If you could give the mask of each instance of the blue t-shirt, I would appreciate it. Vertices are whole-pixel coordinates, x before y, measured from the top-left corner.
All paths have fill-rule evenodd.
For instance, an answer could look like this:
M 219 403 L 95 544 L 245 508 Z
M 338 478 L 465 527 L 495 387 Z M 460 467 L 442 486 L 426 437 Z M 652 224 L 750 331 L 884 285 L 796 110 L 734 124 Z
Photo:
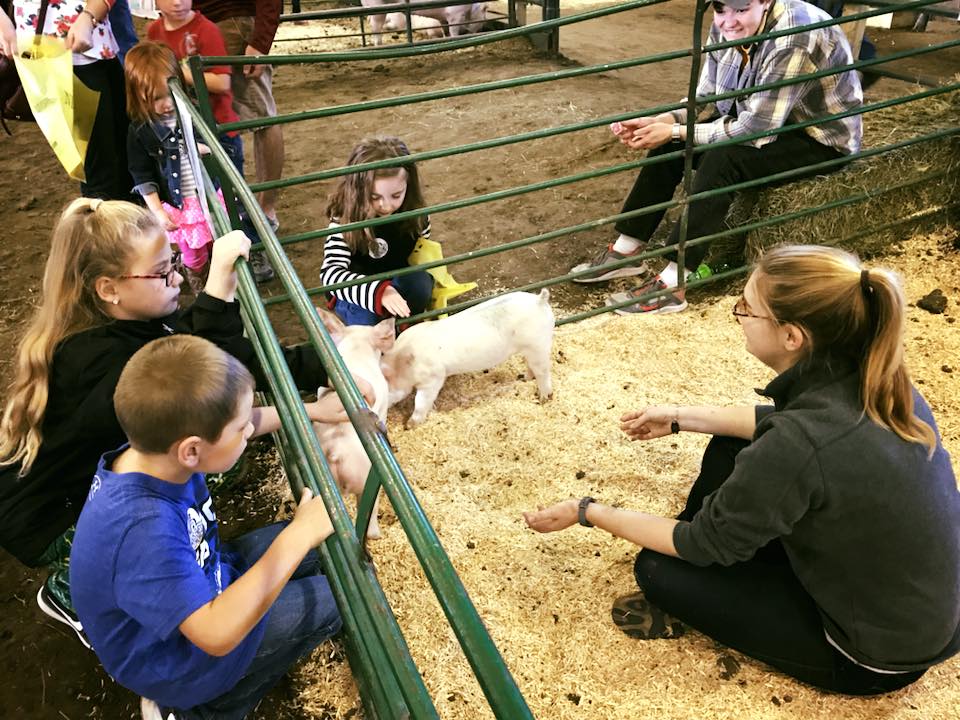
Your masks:
M 188 640 L 178 628 L 187 617 L 214 598 L 244 571 L 239 558 L 220 551 L 216 517 L 203 474 L 197 472 L 182 486 L 139 473 L 116 474 L 108 468 L 125 447 L 102 456 L 78 522 L 71 555 L 70 577 L 73 602 L 88 637 L 105 670 L 121 685 L 160 704 L 180 708 L 192 708 L 231 690 L 244 674 L 261 643 L 265 625 L 265 617 L 232 652 L 222 658 L 208 655 Z

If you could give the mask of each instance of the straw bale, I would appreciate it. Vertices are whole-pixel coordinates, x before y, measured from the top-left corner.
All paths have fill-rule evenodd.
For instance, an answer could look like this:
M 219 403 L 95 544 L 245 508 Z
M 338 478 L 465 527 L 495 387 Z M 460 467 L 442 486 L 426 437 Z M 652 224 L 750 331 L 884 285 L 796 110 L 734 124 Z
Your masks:
M 519 357 L 489 372 L 449 378 L 428 421 L 412 431 L 403 428 L 410 401 L 392 409 L 388 423 L 399 461 L 452 562 L 536 717 L 554 719 L 671 718 L 802 718 L 831 716 L 839 720 L 949 718 L 960 708 L 960 659 L 934 668 L 912 687 L 880 698 L 860 699 L 824 694 L 781 675 L 692 631 L 678 640 L 641 642 L 627 638 L 609 620 L 612 599 L 635 589 L 631 565 L 638 549 L 601 531 L 578 528 L 543 536 L 526 529 L 520 512 L 562 499 L 590 494 L 605 502 L 667 515 L 678 512 L 708 438 L 688 433 L 650 443 L 629 443 L 617 429 L 620 413 L 650 403 L 754 403 L 754 390 L 771 379 L 771 372 L 744 351 L 739 327 L 729 318 L 736 288 L 730 294 L 699 305 L 685 315 L 639 318 L 604 316 L 558 329 L 554 347 L 555 398 L 544 404 L 537 403 L 534 382 L 518 379 L 524 370 Z M 442 719 L 469 720 L 493 717 L 388 502 L 381 502 L 383 539 L 371 545 L 378 575 Z M 955 458 L 960 451 L 960 333 L 952 323 L 960 297 L 960 256 L 949 247 L 956 233 L 908 240 L 888 263 L 907 275 L 907 294 L 912 302 L 939 285 L 950 299 L 945 315 L 932 315 L 911 306 L 907 325 L 908 359 L 915 379 L 937 413 L 944 442 Z M 326 644 L 300 670 L 296 679 L 303 707 L 315 717 L 343 718 L 363 716 L 347 664 Z
M 780 224 L 751 231 L 746 238 L 746 256 L 755 259 L 764 248 L 787 242 L 834 244 L 838 242 L 865 255 L 877 254 L 908 233 L 943 225 L 943 215 L 931 219 L 915 218 L 925 211 L 948 207 L 960 199 L 960 142 L 954 137 L 907 147 L 855 162 L 839 172 L 798 181 L 761 191 L 745 192 L 736 200 L 727 217 L 727 227 L 734 227 L 865 193 L 877 193 L 871 199 Z M 886 145 L 909 138 L 960 125 L 960 92 L 953 92 L 868 113 L 864 117 L 864 149 Z M 742 236 L 717 241 L 712 249 L 713 257 L 734 258 L 743 257 L 744 240 Z M 949 172 L 946 176 L 892 192 L 882 192 L 888 187 L 941 170 Z M 905 221 L 902 225 L 880 230 L 846 241 L 848 237 L 897 221 Z

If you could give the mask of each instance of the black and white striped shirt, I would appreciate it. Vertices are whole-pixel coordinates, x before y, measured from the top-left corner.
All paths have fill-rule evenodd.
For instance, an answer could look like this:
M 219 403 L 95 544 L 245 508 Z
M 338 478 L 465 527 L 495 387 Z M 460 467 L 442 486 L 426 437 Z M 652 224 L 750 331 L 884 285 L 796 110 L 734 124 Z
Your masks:
M 327 286 L 409 266 L 409 258 L 419 237 L 430 238 L 430 222 L 428 217 L 424 217 L 425 226 L 422 232 L 416 233 L 404 230 L 400 223 L 388 223 L 374 227 L 378 246 L 384 251 L 378 258 L 360 250 L 354 255 L 341 234 L 331 234 L 326 238 L 320 276 L 322 285 Z M 389 281 L 374 281 L 336 290 L 331 293 L 337 300 L 352 303 L 375 313 L 380 313 L 380 296 L 389 285 Z M 328 228 L 335 228 L 341 225 L 333 219 Z

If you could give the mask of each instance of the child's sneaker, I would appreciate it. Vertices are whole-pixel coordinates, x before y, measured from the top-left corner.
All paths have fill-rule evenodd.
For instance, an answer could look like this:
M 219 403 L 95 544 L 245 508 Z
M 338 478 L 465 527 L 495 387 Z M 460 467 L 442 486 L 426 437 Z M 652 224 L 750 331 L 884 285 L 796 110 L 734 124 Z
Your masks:
M 74 612 L 57 599 L 44 583 L 38 592 L 37 602 L 41 610 L 50 617 L 70 627 L 76 634 L 81 643 L 88 649 L 92 648 L 83 631 L 83 626 Z
M 613 622 L 620 630 L 630 637 L 638 639 L 671 639 L 680 637 L 686 633 L 686 627 L 683 623 L 667 614 L 646 600 L 644 593 L 640 592 L 620 597 L 614 601 L 611 612 Z
M 615 308 L 614 312 L 621 315 L 670 313 L 683 311 L 688 305 L 678 288 L 670 289 L 656 276 L 651 280 L 628 291 L 611 294 L 606 301 L 607 306 L 617 305 L 635 298 L 642 298 L 633 304 Z M 660 292 L 656 295 L 649 296 L 655 292 Z
M 604 281 L 620 277 L 627 277 L 641 275 L 647 275 L 651 273 L 644 260 L 639 260 L 634 264 L 626 264 L 613 268 L 608 267 L 612 264 L 641 253 L 642 247 L 633 252 L 624 254 L 614 250 L 612 245 L 607 245 L 592 261 L 580 264 L 572 268 L 570 272 L 578 272 L 592 269 L 594 271 L 572 279 L 575 283 L 591 283 Z
M 141 697 L 141 716 L 142 720 L 180 720 L 180 716 L 174 709 L 163 709 L 155 702 L 145 697 Z

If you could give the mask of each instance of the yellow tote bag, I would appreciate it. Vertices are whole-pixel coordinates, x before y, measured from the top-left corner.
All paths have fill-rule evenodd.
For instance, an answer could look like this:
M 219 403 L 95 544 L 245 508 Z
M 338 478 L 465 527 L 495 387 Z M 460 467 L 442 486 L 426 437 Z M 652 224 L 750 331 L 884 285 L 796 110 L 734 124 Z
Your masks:
M 72 54 L 60 39 L 42 35 L 37 43 L 30 41 L 22 46 L 30 48 L 30 57 L 14 57 L 23 88 L 37 123 L 60 162 L 73 180 L 85 181 L 83 165 L 99 100 L 99 93 L 84 86 L 73 74 Z
M 449 300 L 476 288 L 476 282 L 459 283 L 454 279 L 445 266 L 441 265 L 426 270 L 434 279 L 434 287 L 432 293 L 431 309 L 446 308 Z M 412 266 L 443 259 L 442 247 L 439 242 L 420 237 L 408 259 Z

